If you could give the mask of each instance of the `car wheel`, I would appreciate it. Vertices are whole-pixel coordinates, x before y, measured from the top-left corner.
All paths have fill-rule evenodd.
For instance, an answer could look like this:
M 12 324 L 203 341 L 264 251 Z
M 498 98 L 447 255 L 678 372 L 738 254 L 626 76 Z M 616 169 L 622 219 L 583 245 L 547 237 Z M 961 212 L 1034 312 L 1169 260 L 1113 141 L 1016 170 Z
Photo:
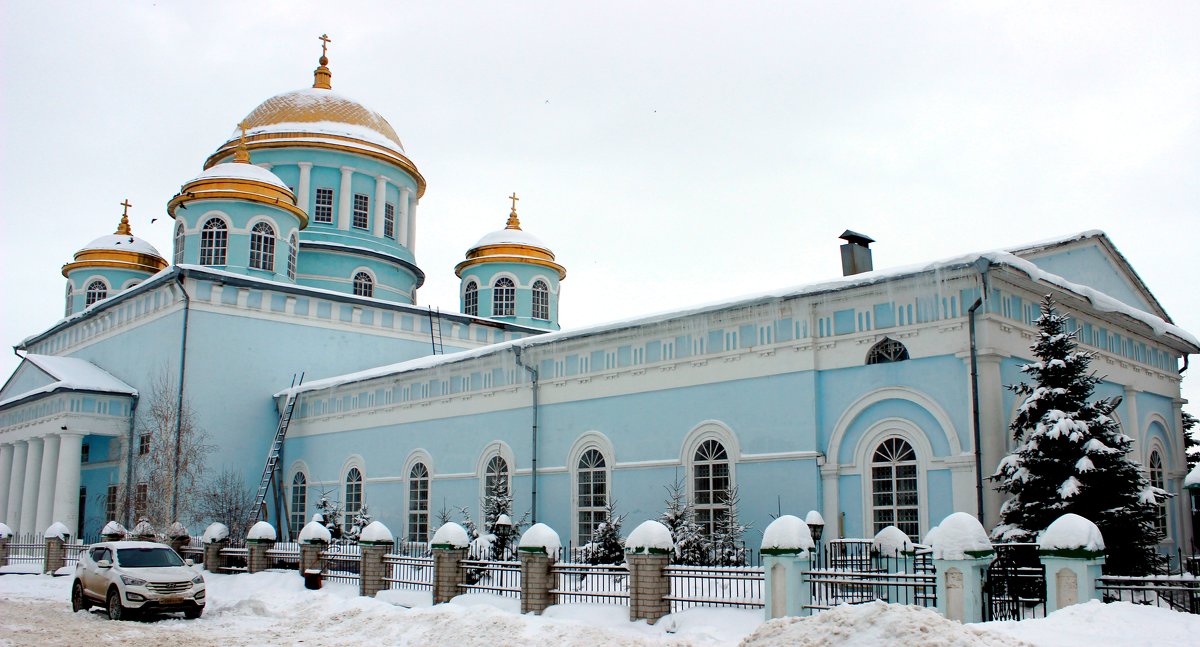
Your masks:
M 119 621 L 127 617 L 127 611 L 122 604 L 119 591 L 115 587 L 109 590 L 107 598 L 107 609 L 109 618 L 115 621 Z
M 201 617 L 203 611 L 203 607 L 197 607 L 193 608 L 189 608 L 184 610 L 184 614 L 185 618 L 190 619 L 195 619 Z
M 87 610 L 92 606 L 90 600 L 84 595 L 81 582 L 77 580 L 73 585 L 71 599 L 73 613 L 82 610 Z

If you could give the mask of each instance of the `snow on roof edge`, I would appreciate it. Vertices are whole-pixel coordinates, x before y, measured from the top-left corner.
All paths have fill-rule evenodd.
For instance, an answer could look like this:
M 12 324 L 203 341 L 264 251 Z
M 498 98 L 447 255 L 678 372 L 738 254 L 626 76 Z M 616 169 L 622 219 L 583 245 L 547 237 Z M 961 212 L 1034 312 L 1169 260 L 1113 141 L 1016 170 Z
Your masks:
M 0 409 L 37 395 L 52 393 L 61 390 L 70 390 L 138 396 L 137 390 L 93 363 L 79 358 L 36 354 L 26 354 L 23 358 L 56 380 L 49 384 L 0 400 Z

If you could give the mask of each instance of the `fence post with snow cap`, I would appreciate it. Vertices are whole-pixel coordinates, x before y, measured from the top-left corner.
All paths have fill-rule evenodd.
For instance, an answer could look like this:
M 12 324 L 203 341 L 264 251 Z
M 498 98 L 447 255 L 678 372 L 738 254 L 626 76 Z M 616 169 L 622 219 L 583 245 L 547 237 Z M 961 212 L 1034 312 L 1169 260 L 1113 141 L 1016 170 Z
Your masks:
M 983 622 L 983 574 L 991 562 L 994 551 L 984 528 L 974 516 L 964 512 L 956 512 L 945 518 L 940 525 L 929 531 L 925 543 L 931 546 L 936 577 L 937 610 L 946 618 L 964 623 Z
M 166 534 L 168 543 L 173 550 L 182 557 L 184 548 L 190 543 L 190 536 L 186 528 L 180 522 L 176 521 L 167 529 Z
M 388 585 L 385 579 L 387 575 L 387 568 L 384 557 L 394 545 L 394 537 L 388 528 L 381 522 L 377 520 L 367 525 L 362 531 L 359 537 L 360 549 L 360 564 L 359 595 L 373 597 L 380 591 L 386 589 Z
M 810 565 L 811 553 L 815 548 L 812 532 L 806 522 L 792 515 L 782 515 L 771 523 L 764 531 L 760 553 L 763 559 L 764 578 L 764 618 L 769 619 L 787 616 L 804 616 L 810 614 L 811 591 L 805 578 Z
M 125 539 L 129 532 L 119 523 L 115 519 L 107 522 L 101 531 L 101 537 L 103 541 L 119 541 Z
M 466 531 L 460 524 L 449 522 L 441 526 L 430 541 L 431 550 L 434 560 L 433 604 L 448 602 L 460 593 L 460 588 L 465 582 L 460 562 L 465 559 L 470 541 Z
M 276 540 L 276 532 L 273 526 L 265 521 L 258 521 L 249 530 L 246 537 L 247 559 L 247 573 L 255 573 L 267 570 L 271 565 L 271 561 L 268 557 L 268 550 L 274 547 Z
M 210 572 L 218 573 L 223 565 L 222 549 L 228 545 L 229 539 L 229 532 L 228 527 L 220 523 L 212 523 L 206 529 L 202 536 L 202 543 L 204 551 L 204 569 Z
M 626 541 L 626 561 L 630 572 L 629 601 L 630 621 L 645 619 L 651 625 L 670 612 L 670 580 L 664 572 L 674 547 L 670 531 L 665 525 L 653 520 L 647 520 L 635 528 Z
M 46 548 L 44 553 L 43 572 L 52 574 L 65 565 L 65 544 L 70 532 L 64 523 L 54 522 L 44 533 Z
M 298 538 L 300 545 L 300 555 L 298 566 L 300 572 L 304 579 L 305 587 L 309 589 L 320 589 L 322 584 L 322 574 L 325 569 L 325 559 L 323 555 L 326 548 L 332 541 L 332 536 L 329 530 L 324 524 L 323 518 L 318 512 L 310 522 L 303 527 Z
M 555 588 L 556 580 L 552 570 L 561 550 L 561 544 L 558 534 L 544 523 L 536 523 L 523 533 L 519 541 L 518 550 L 521 566 L 521 612 L 539 614 L 549 606 L 556 604 L 556 597 L 551 591 Z
M 13 533 L 11 529 L 7 525 L 0 521 L 0 567 L 7 566 L 8 564 L 9 552 L 9 543 Z
M 1105 546 L 1101 532 L 1095 524 L 1080 515 L 1069 513 L 1061 516 L 1047 527 L 1041 534 L 1038 541 L 1039 555 L 1046 572 L 1046 614 L 1068 606 L 1093 599 L 1100 599 L 1097 590 L 1097 580 L 1101 577 Z

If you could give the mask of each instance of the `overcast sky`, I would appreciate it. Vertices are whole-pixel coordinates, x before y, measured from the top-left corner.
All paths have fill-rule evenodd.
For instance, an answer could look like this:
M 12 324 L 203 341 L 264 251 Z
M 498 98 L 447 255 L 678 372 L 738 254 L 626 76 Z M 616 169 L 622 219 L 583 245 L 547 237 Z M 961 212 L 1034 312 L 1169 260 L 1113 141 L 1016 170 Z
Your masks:
M 418 303 L 457 310 L 458 283 L 452 268 L 481 235 L 504 225 L 510 192 L 517 191 L 523 227 L 550 245 L 568 270 L 561 299 L 561 323 L 567 328 L 838 276 L 838 234 L 848 227 L 874 237 L 875 266 L 884 268 L 1094 229 L 1105 230 L 1180 326 L 1200 334 L 1196 245 L 1200 228 L 1200 2 L 1013 2 L 547 3 L 155 2 L 117 2 L 0 4 L 0 219 L 0 342 L 10 347 L 62 317 L 65 280 L 59 270 L 85 242 L 115 230 L 123 198 L 131 200 L 133 230 L 170 258 L 172 230 L 165 203 L 257 104 L 276 93 L 311 85 L 322 33 L 329 33 L 332 87 L 385 115 L 429 184 L 418 211 L 417 262 L 429 276 Z M 19 360 L 2 352 L 0 371 L 6 377 Z M 1183 388 L 1200 401 L 1196 377 Z

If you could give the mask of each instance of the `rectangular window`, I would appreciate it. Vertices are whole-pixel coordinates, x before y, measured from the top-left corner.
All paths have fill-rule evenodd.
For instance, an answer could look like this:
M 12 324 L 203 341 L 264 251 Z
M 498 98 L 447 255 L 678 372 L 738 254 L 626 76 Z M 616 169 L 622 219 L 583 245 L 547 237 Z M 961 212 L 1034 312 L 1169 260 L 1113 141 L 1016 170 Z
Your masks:
M 144 482 L 136 484 L 134 505 L 135 519 L 140 518 L 146 515 L 148 498 L 148 484 Z
M 367 229 L 369 225 L 369 197 L 364 194 L 355 194 L 353 197 L 353 216 L 352 223 L 353 227 L 361 229 Z
M 395 239 L 395 208 L 393 204 L 389 203 L 385 203 L 384 212 L 384 237 Z
M 334 192 L 332 188 L 317 188 L 316 193 L 314 217 L 315 222 L 328 223 L 332 223 L 333 203 Z
M 90 448 L 88 444 L 83 444 L 81 447 L 81 463 L 88 463 L 90 454 Z
M 140 434 L 138 442 L 138 455 L 146 455 L 150 453 L 151 439 L 150 434 Z
M 108 485 L 105 504 L 105 511 L 106 521 L 115 520 L 117 512 L 118 486 L 116 485 Z

